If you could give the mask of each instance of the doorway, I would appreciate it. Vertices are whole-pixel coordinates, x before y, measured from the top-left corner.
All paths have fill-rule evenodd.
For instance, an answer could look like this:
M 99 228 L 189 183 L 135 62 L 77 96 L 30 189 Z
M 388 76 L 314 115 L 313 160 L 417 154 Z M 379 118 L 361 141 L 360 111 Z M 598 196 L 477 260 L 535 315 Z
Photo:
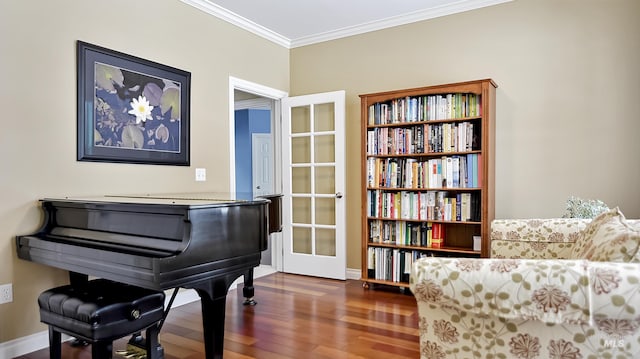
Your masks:
M 245 134 L 252 131 L 268 133 L 271 159 L 267 160 L 273 170 L 272 193 L 283 194 L 282 207 L 283 231 L 270 234 L 268 250 L 262 255 L 263 267 L 270 263 L 269 268 L 290 273 L 340 279 L 346 279 L 346 245 L 344 212 L 345 168 L 344 152 L 345 92 L 339 91 L 288 98 L 286 93 L 242 80 L 230 77 L 229 95 L 230 101 L 230 180 L 231 192 L 236 192 L 239 187 L 255 196 L 258 185 L 253 183 L 253 172 L 246 169 L 242 173 L 238 166 L 248 164 L 253 167 L 254 158 L 265 158 L 255 155 L 249 160 L 237 156 L 246 149 L 236 143 L 236 133 L 242 125 Z M 268 110 L 269 116 L 255 124 L 236 124 L 236 110 Z M 268 121 L 270 126 L 267 130 L 265 125 Z M 271 257 L 271 262 L 263 259 Z
M 230 77 L 229 81 L 230 139 L 230 192 L 252 197 L 265 194 L 282 193 L 280 142 L 280 99 L 287 96 L 286 92 L 277 90 L 236 78 Z M 262 253 L 261 265 L 256 271 L 256 276 L 261 272 L 282 271 L 282 246 L 281 233 L 277 232 L 270 235 L 268 249 Z M 258 141 L 260 148 L 255 148 L 254 141 Z

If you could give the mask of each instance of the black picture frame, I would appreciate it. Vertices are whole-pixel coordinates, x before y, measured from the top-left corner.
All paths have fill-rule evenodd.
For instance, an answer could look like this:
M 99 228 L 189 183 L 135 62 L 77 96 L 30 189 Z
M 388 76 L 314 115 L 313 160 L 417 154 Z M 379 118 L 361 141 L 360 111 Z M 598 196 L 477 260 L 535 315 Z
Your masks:
M 81 41 L 77 41 L 77 161 L 84 161 L 189 166 L 190 162 L 189 138 L 190 118 L 190 86 L 191 76 L 189 72 Z

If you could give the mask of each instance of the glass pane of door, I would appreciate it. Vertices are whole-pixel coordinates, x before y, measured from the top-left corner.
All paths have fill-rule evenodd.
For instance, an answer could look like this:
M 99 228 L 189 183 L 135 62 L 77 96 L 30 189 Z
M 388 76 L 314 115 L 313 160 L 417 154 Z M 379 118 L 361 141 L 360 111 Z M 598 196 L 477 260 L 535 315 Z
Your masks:
M 317 228 L 316 231 L 316 252 L 318 255 L 331 256 L 335 256 L 336 254 L 335 229 L 331 228 Z

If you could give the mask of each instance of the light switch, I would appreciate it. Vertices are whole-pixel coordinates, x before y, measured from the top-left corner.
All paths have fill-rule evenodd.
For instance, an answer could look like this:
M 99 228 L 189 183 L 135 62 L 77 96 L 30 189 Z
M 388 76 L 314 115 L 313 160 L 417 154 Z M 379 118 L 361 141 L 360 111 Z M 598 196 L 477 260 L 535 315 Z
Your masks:
M 204 168 L 196 168 L 195 171 L 195 180 L 198 181 L 206 181 L 206 169 Z

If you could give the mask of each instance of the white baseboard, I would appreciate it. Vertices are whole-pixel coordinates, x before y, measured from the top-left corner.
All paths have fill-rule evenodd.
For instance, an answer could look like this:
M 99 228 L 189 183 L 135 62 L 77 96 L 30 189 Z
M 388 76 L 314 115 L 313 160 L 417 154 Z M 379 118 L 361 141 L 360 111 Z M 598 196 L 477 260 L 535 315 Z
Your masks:
M 361 278 L 361 269 L 359 269 L 347 268 L 346 273 L 346 277 L 347 279 L 356 280 L 360 280 Z
M 6 342 L 0 343 L 0 358 L 12 358 L 39 350 L 48 346 L 48 331 L 43 331 L 31 335 Z
M 0 343 L 0 358 L 12 358 L 43 349 L 48 347 L 48 331 L 46 330 L 31 335 Z M 176 307 L 200 300 L 198 295 L 195 290 L 180 290 L 175 299 L 171 307 Z M 261 265 L 254 270 L 254 278 L 258 278 L 277 272 L 270 266 Z M 347 279 L 358 280 L 361 278 L 361 270 L 357 269 L 347 268 L 346 274 Z M 243 282 L 243 277 L 239 277 L 230 287 L 230 290 L 236 288 L 238 283 Z M 165 305 L 167 305 L 171 294 L 167 293 Z M 68 340 L 71 338 L 63 334 L 63 340 Z

